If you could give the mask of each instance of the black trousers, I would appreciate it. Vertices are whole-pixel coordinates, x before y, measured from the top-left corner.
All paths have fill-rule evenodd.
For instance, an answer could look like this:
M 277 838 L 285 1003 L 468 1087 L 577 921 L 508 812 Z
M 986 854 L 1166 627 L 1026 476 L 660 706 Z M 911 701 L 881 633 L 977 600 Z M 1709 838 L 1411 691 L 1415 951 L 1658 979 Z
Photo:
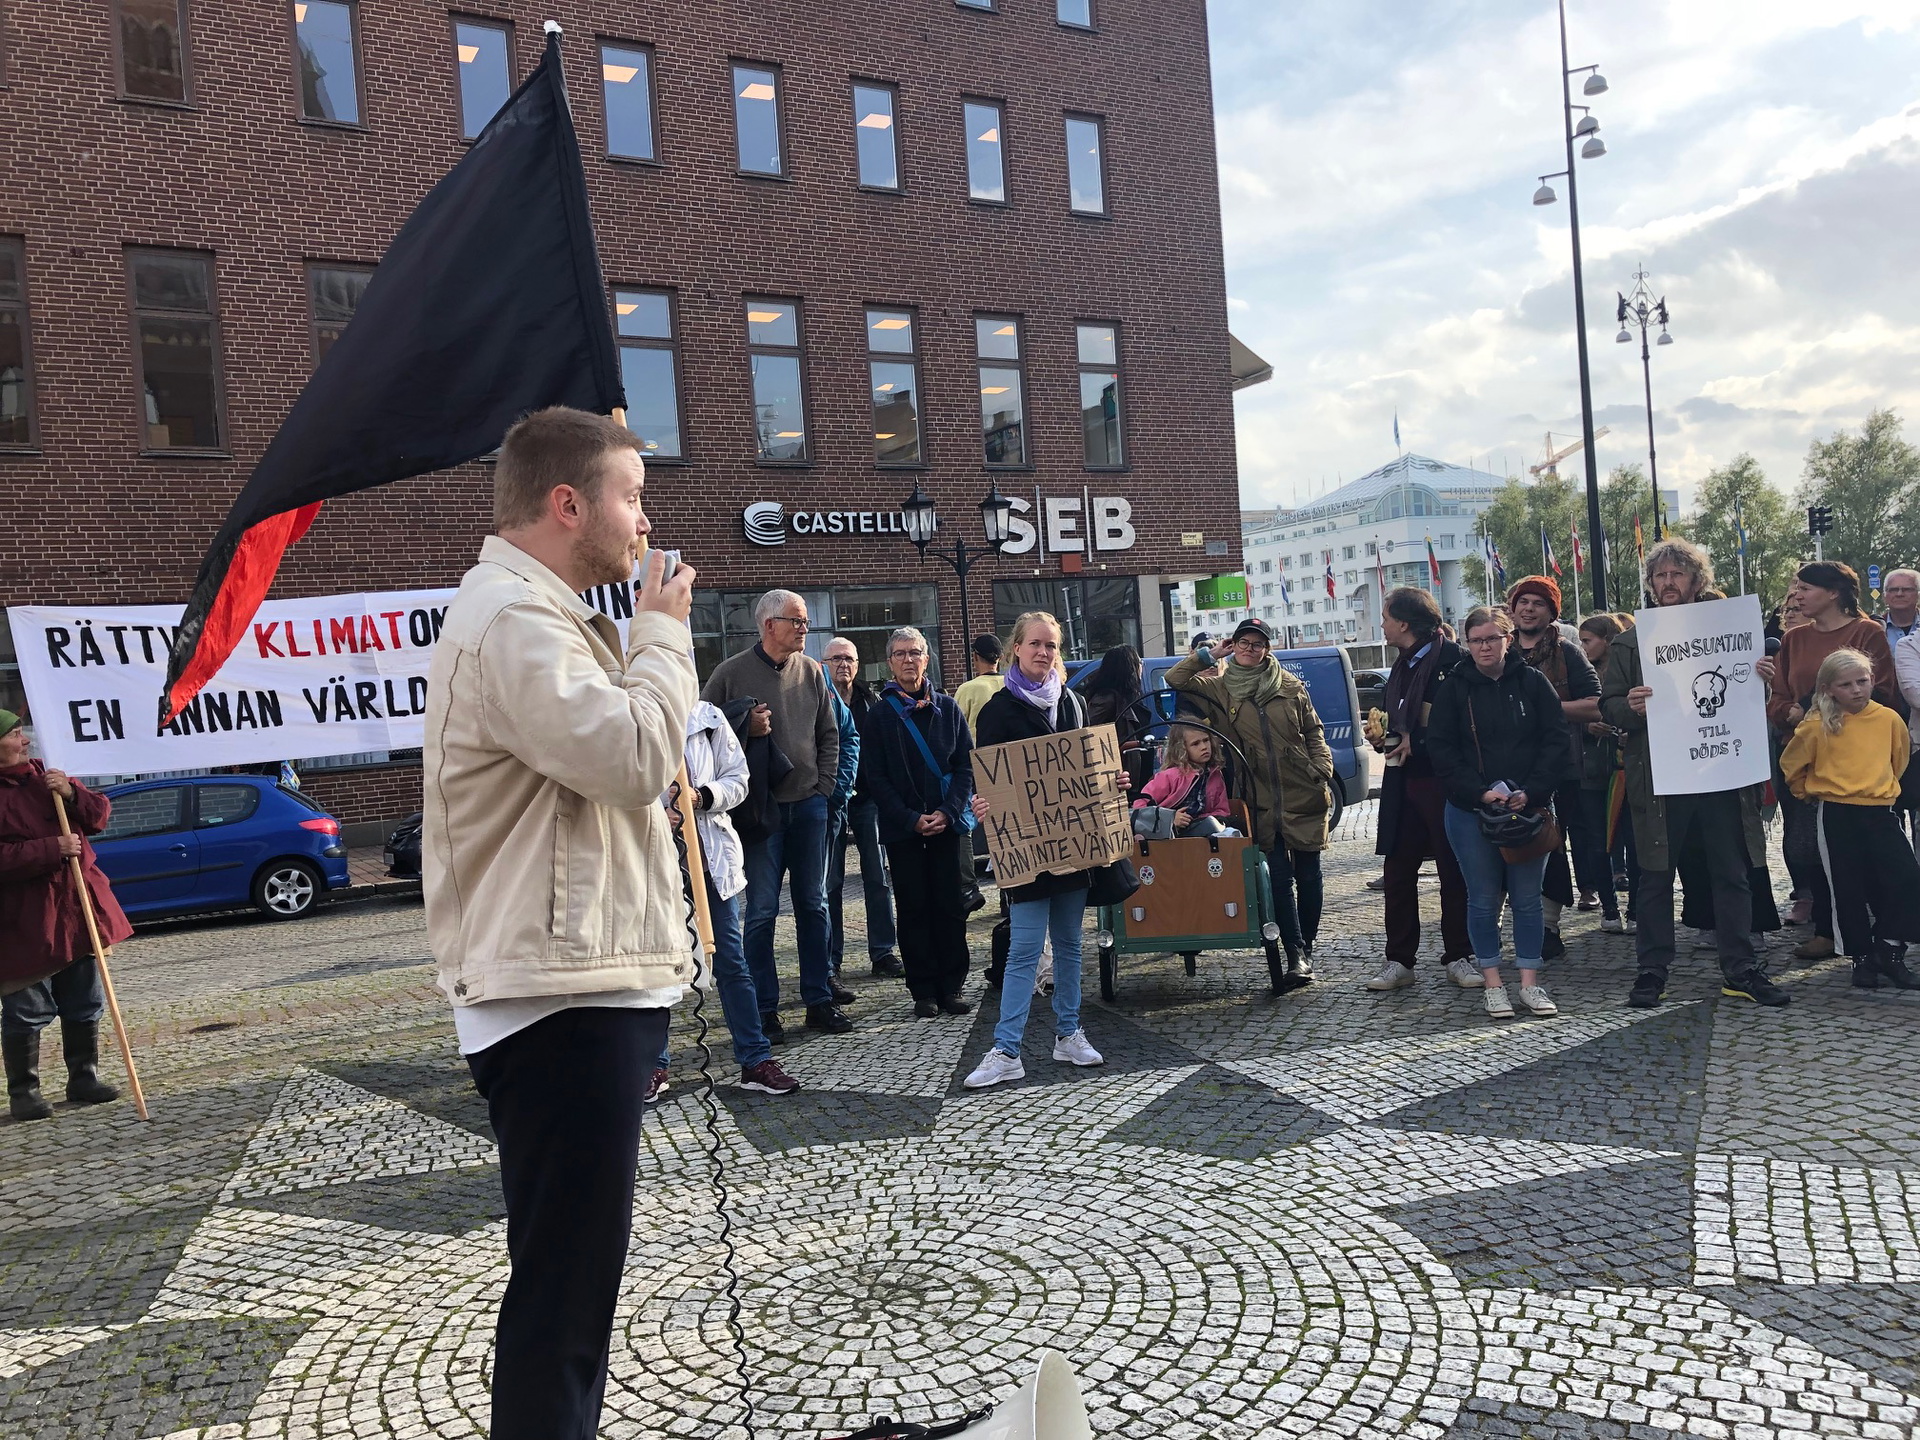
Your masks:
M 1742 979 L 1756 964 L 1751 935 L 1753 909 L 1739 791 L 1673 796 L 1665 798 L 1670 859 L 1684 853 L 1690 844 L 1698 846 L 1703 863 L 1703 877 L 1713 894 L 1716 942 L 1725 979 Z M 1639 970 L 1666 980 L 1674 961 L 1674 870 L 1643 869 L 1638 876 L 1636 946 Z
M 1417 878 L 1422 858 L 1433 857 L 1439 881 L 1442 943 L 1441 964 L 1474 955 L 1466 923 L 1467 895 L 1465 881 L 1444 830 L 1443 818 L 1445 799 L 1438 780 L 1428 775 L 1404 780 L 1404 794 L 1391 853 L 1385 857 L 1384 925 L 1386 959 L 1414 969 L 1421 932 L 1421 917 Z
M 491 1440 L 595 1440 L 607 1375 L 611 1327 L 629 1241 L 645 1083 L 667 1040 L 668 1010 L 582 1007 L 554 1014 L 467 1058 L 476 1087 L 487 1103 L 500 1154 L 512 1270 L 498 1317 L 492 1389 Z
M 1831 889 L 1831 902 L 1836 925 L 1835 943 L 1840 952 L 1857 959 L 1874 956 L 1876 941 L 1890 944 L 1920 942 L 1920 864 L 1902 832 L 1897 813 L 1888 807 L 1819 802 L 1814 805 L 1820 854 Z
M 894 887 L 898 945 L 908 990 L 916 1001 L 936 1001 L 958 994 L 969 970 L 970 956 L 966 936 L 967 897 L 962 894 L 962 866 L 971 869 L 971 838 L 950 830 L 933 837 L 919 837 L 885 846 Z

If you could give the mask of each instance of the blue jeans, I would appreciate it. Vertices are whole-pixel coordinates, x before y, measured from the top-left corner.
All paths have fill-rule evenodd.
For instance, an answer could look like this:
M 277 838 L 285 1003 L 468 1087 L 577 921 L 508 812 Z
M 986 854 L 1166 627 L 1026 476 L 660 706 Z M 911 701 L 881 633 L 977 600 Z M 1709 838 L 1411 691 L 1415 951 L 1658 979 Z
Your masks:
M 829 837 L 829 861 L 826 885 L 830 917 L 830 962 L 836 975 L 841 968 L 844 950 L 842 901 L 845 879 L 846 841 L 849 832 L 859 849 L 867 928 L 867 948 L 870 959 L 895 951 L 897 938 L 892 887 L 877 829 L 877 806 L 854 804 L 845 811 L 840 832 Z
M 0 999 L 0 1029 L 8 1033 L 38 1032 L 57 1018 L 76 1023 L 98 1023 L 104 1013 L 105 999 L 95 958 L 87 953 L 50 976 Z
M 831 1004 L 829 957 L 830 923 L 825 887 L 828 840 L 828 804 L 825 796 L 779 804 L 780 828 L 766 839 L 745 847 L 746 891 L 745 952 L 762 1014 L 774 1012 L 779 1004 L 779 983 L 773 955 L 773 935 L 783 878 L 790 878 L 796 930 L 802 1001 L 809 1006 Z
M 1048 898 L 1010 904 L 1010 944 L 1001 997 L 999 1021 L 995 1030 L 995 1046 L 1007 1055 L 1020 1056 L 1029 1013 L 1041 951 L 1050 930 L 1054 954 L 1054 991 L 1052 997 L 1056 1035 L 1063 1038 L 1080 1029 L 1082 929 L 1088 891 L 1083 888 Z
M 1476 964 L 1484 969 L 1498 966 L 1501 953 L 1500 920 L 1503 898 L 1512 903 L 1515 964 L 1522 969 L 1540 969 L 1544 922 L 1540 892 L 1548 857 L 1544 854 L 1521 864 L 1507 863 L 1498 848 L 1483 838 L 1476 815 L 1449 801 L 1444 814 L 1445 831 L 1466 883 L 1468 894 L 1467 921 Z
M 763 1031 L 756 987 L 745 959 L 743 937 L 744 892 L 729 899 L 720 899 L 709 876 L 705 881 L 715 944 L 712 960 L 713 981 L 731 1039 L 734 1059 L 745 1070 L 771 1057 L 771 1047 Z M 664 1047 L 657 1068 L 668 1068 L 670 1050 Z

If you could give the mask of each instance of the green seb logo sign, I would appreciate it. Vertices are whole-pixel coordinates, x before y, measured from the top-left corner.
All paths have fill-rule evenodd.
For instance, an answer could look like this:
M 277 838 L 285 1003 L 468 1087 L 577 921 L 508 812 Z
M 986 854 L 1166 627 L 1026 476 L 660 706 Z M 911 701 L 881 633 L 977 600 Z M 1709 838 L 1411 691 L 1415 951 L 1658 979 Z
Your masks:
M 1215 577 L 1195 582 L 1195 608 L 1201 610 L 1213 610 L 1243 608 L 1247 605 L 1248 590 L 1245 577 L 1241 575 Z

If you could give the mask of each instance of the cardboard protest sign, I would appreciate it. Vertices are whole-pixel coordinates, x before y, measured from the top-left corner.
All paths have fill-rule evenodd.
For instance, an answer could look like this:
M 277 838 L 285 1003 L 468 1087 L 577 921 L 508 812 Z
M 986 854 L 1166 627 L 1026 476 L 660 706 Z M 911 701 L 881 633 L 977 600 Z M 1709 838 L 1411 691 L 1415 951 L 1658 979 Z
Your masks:
M 1643 683 L 1651 688 L 1646 714 L 1654 793 L 1664 796 L 1724 791 L 1766 781 L 1770 768 L 1764 682 L 1755 667 L 1765 654 L 1762 613 L 1756 596 L 1637 611 L 1635 617 Z
M 976 748 L 971 752 L 975 789 L 992 807 L 983 822 L 997 882 L 1003 889 L 1026 883 L 1043 873 L 1070 873 L 1102 866 L 1132 853 L 1131 823 L 1120 777 L 1120 749 L 1113 724 L 1102 725 Z

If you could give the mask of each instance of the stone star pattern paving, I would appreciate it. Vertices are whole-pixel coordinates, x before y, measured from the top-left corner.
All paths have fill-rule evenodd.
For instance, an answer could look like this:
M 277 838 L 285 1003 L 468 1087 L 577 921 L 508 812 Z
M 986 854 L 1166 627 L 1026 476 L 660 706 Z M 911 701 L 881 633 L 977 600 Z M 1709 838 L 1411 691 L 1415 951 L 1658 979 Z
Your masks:
M 1793 962 L 1794 930 L 1769 938 L 1770 969 L 1797 992 L 1791 1009 L 1771 1012 L 1721 998 L 1710 954 L 1683 955 L 1665 1007 L 1627 1010 L 1633 943 L 1568 913 L 1569 956 L 1549 975 L 1562 1015 L 1497 1023 L 1442 977 L 1430 932 L 1416 986 L 1383 996 L 1359 988 L 1380 960 L 1370 808 L 1360 808 L 1327 856 L 1328 909 L 1312 988 L 1271 1000 L 1258 953 L 1206 953 L 1190 978 L 1177 957 L 1123 957 L 1117 1002 L 1100 1004 L 1089 963 L 1085 1027 L 1109 1063 L 1086 1071 L 1051 1062 L 1046 1002 L 1035 1003 L 1024 1082 L 980 1093 L 959 1084 L 990 1042 L 995 996 L 971 1016 L 916 1022 L 899 981 L 870 980 L 852 938 L 853 1035 L 797 1038 L 780 1056 L 807 1088 L 784 1099 L 718 1087 L 711 1119 L 699 1100 L 690 1010 L 676 1011 L 673 1089 L 646 1121 L 633 1246 L 616 1324 L 604 1436 L 742 1437 L 707 1148 L 717 1141 L 732 1198 L 745 1332 L 763 1435 L 842 1435 L 878 1412 L 925 1420 L 985 1402 L 1026 1378 L 1041 1347 L 1062 1351 L 1080 1372 L 1097 1434 L 1122 1437 L 1461 1436 L 1920 1437 L 1920 997 L 1849 989 L 1844 964 Z M 0 1130 L 0 1436 L 28 1440 L 483 1436 L 494 1312 L 507 1272 L 496 1150 L 431 977 L 419 904 L 388 896 L 287 926 L 236 918 L 148 927 L 115 957 L 156 1119 L 144 1126 L 123 1103 Z M 793 977 L 790 928 L 781 922 L 782 972 Z

